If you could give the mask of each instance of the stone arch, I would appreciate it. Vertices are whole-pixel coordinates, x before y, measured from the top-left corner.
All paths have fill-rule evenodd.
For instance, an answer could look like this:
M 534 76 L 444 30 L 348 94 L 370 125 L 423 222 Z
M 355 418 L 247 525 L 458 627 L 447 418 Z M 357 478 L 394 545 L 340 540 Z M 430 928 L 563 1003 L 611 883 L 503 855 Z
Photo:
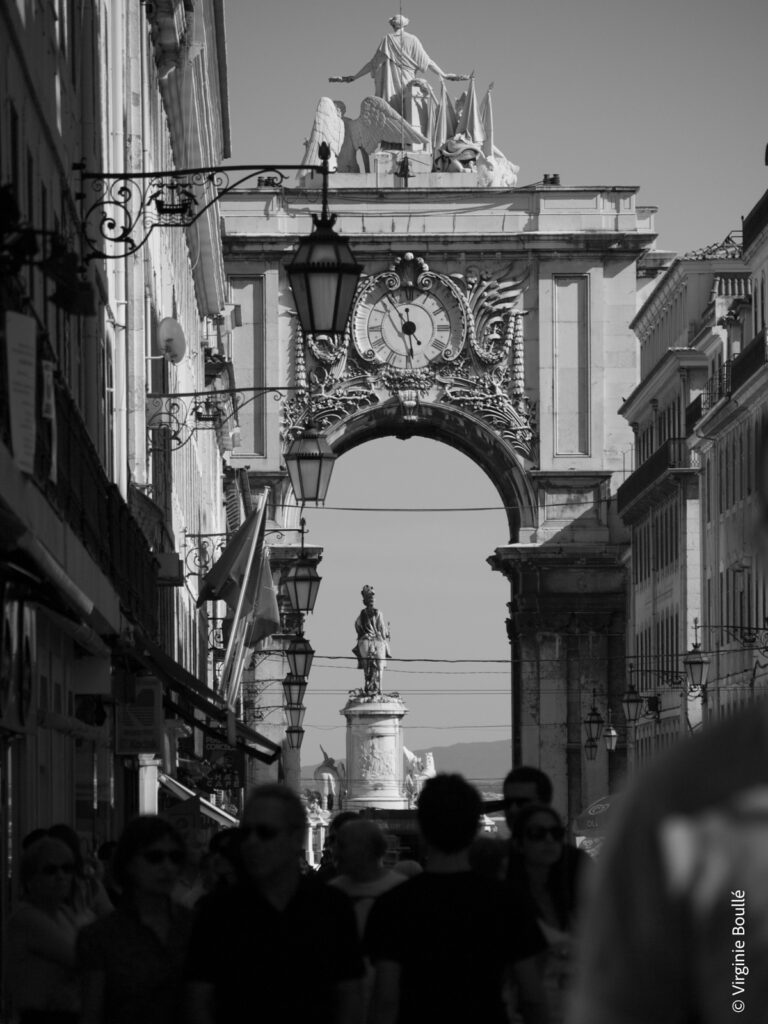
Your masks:
M 327 427 L 323 433 L 335 453 L 340 455 L 370 440 L 386 436 L 395 436 L 404 439 L 413 436 L 421 436 L 445 443 L 466 455 L 485 472 L 496 488 L 507 514 L 511 544 L 518 541 L 521 528 L 533 529 L 535 525 L 535 496 L 521 459 L 510 444 L 505 441 L 480 418 L 465 410 L 444 404 L 419 403 L 418 418 L 414 422 L 404 421 L 400 403 L 395 401 L 366 408 Z

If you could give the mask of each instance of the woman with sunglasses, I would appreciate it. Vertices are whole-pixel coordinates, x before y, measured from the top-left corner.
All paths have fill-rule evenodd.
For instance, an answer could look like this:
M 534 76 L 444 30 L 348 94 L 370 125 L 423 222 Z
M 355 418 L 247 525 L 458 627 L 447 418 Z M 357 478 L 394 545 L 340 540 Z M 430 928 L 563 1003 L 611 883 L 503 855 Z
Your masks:
M 513 838 L 518 856 L 512 859 L 508 879 L 517 896 L 533 903 L 541 931 L 548 943 L 548 949 L 541 954 L 540 966 L 550 1002 L 550 1021 L 554 1024 L 563 1019 L 565 990 L 570 980 L 571 939 L 577 895 L 572 874 L 564 869 L 564 847 L 566 831 L 557 812 L 549 805 L 531 803 L 521 808 L 514 822 Z
M 118 908 L 105 917 L 83 929 L 78 939 L 78 964 L 83 976 L 83 1010 L 80 1024 L 173 1024 L 181 1019 L 182 973 L 192 918 L 191 911 L 173 902 L 171 896 L 185 861 L 183 841 L 173 826 L 159 817 L 143 816 L 129 822 L 118 842 L 113 860 L 113 873 L 123 895 Z
M 22 854 L 20 873 L 23 897 L 8 923 L 7 982 L 13 1007 L 21 1024 L 77 1024 L 79 1017 L 79 990 L 75 968 L 75 949 L 77 925 L 71 914 L 70 905 L 74 883 L 75 863 L 70 849 L 62 842 L 44 835 L 30 843 Z

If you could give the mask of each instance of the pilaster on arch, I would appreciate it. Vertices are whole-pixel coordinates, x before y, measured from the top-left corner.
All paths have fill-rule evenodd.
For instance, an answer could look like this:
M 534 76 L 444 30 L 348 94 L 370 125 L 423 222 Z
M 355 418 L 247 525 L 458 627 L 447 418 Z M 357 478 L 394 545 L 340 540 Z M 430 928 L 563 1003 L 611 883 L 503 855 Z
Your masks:
M 413 436 L 429 438 L 446 444 L 463 453 L 485 472 L 496 488 L 507 515 L 509 527 L 509 543 L 517 543 L 522 531 L 535 528 L 536 499 L 521 456 L 482 420 L 468 411 L 442 405 L 423 403 L 419 405 L 418 418 L 412 422 L 404 421 L 400 402 L 391 401 L 356 412 L 325 427 L 323 433 L 335 454 L 341 455 L 371 440 L 393 435 L 404 440 Z

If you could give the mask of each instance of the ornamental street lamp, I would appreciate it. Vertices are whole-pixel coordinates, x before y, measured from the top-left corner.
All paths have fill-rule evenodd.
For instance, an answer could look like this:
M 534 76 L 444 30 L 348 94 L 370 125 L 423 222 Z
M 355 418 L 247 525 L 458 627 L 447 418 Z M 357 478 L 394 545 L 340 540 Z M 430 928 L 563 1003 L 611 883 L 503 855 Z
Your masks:
M 324 503 L 336 457 L 329 444 L 314 424 L 310 422 L 301 435 L 292 441 L 284 457 L 291 484 L 299 504 L 311 503 Z
M 598 743 L 596 739 L 588 739 L 585 744 L 585 752 L 587 760 L 593 761 L 597 758 Z
M 305 706 L 298 706 L 296 707 L 290 706 L 285 709 L 289 724 L 289 729 L 301 729 L 306 711 Z
M 304 695 L 308 685 L 305 677 L 295 676 L 288 673 L 283 682 L 283 687 L 285 702 L 285 706 L 299 706 L 303 704 Z
M 306 678 L 309 674 L 314 656 L 314 650 L 307 639 L 302 635 L 298 635 L 293 638 L 285 651 L 288 662 L 290 674 L 294 676 Z
M 644 700 L 633 683 L 630 684 L 622 700 L 622 708 L 627 722 L 632 723 L 636 723 L 641 716 L 644 703 Z
M 289 600 L 293 611 L 304 614 L 312 612 L 318 595 L 321 578 L 317 572 L 315 563 L 306 558 L 304 546 L 304 540 L 306 529 L 305 519 L 301 518 L 301 548 L 300 557 L 289 570 L 284 585 Z
M 688 693 L 705 695 L 710 659 L 702 653 L 698 641 L 698 619 L 694 619 L 695 641 L 691 650 L 683 660 L 688 678 Z
M 305 730 L 299 727 L 289 727 L 286 732 L 287 745 L 289 749 L 294 750 L 300 749 L 303 741 Z
M 593 701 L 592 706 L 585 719 L 584 723 L 587 733 L 587 743 L 593 741 L 596 745 L 602 734 L 604 724 L 604 720 L 596 706 L 596 691 L 593 689 Z
M 606 748 L 609 753 L 616 750 L 618 742 L 618 733 L 612 722 L 612 713 L 609 707 L 607 714 L 607 724 L 603 736 Z
M 328 213 L 328 165 L 330 149 L 326 142 L 319 146 L 319 154 L 323 164 L 322 212 L 320 217 L 313 216 L 313 230 L 310 236 L 300 242 L 294 258 L 286 268 L 296 304 L 297 315 L 304 334 L 343 334 L 348 321 L 362 268 L 354 259 L 346 239 L 336 234 L 334 227 L 336 216 Z

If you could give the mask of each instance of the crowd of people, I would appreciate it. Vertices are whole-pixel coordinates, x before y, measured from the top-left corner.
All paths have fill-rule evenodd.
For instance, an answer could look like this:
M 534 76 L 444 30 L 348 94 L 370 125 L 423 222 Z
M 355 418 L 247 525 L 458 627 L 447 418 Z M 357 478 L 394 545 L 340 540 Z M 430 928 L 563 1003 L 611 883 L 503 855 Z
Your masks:
M 440 775 L 425 782 L 416 808 L 424 858 L 389 864 L 391 848 L 377 821 L 351 813 L 337 815 L 330 828 L 322 867 L 311 871 L 305 861 L 306 810 L 299 796 L 282 784 L 259 785 L 247 797 L 240 828 L 216 832 L 206 858 L 204 879 L 191 885 L 184 842 L 173 825 L 161 817 L 143 816 L 128 823 L 117 843 L 105 844 L 90 862 L 83 857 L 77 835 L 63 824 L 32 833 L 24 840 L 21 867 L 22 897 L 8 924 L 7 989 L 18 1024 L 227 1024 L 248 1018 L 319 1024 L 406 1024 L 418 1021 L 554 1024 L 564 1018 L 564 995 L 569 989 L 572 936 L 579 892 L 589 859 L 566 841 L 564 825 L 551 805 L 552 788 L 547 776 L 535 769 L 519 768 L 504 780 L 504 808 L 511 839 L 478 835 L 483 808 L 479 792 L 459 775 Z

